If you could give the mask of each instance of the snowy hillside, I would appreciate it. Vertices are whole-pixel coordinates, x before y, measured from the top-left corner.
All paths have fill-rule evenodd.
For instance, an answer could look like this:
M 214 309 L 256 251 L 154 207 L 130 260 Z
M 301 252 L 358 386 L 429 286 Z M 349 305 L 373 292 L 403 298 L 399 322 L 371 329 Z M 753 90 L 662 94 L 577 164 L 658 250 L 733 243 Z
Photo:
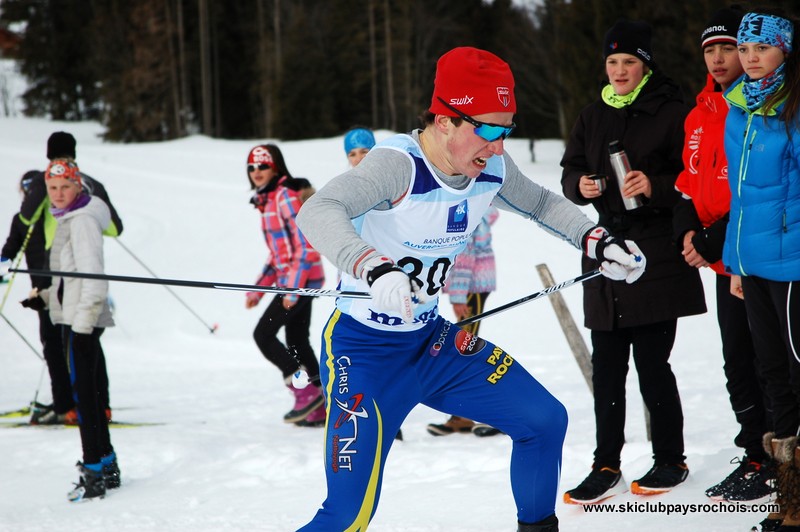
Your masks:
M 122 472 L 123 487 L 101 501 L 71 506 L 64 496 L 78 476 L 73 465 L 81 456 L 76 429 L 17 428 L 0 430 L 0 531 L 292 531 L 309 520 L 325 496 L 321 430 L 288 426 L 281 421 L 292 402 L 276 370 L 263 359 L 250 335 L 265 306 L 246 311 L 243 293 L 175 287 L 175 292 L 207 323 L 220 325 L 213 335 L 165 289 L 158 286 L 111 283 L 118 327 L 106 331 L 103 341 L 108 360 L 114 416 L 117 420 L 161 423 L 155 426 L 111 429 Z M 249 192 L 244 166 L 248 149 L 258 142 L 214 140 L 199 136 L 171 142 L 132 145 L 104 144 L 99 125 L 0 117 L 0 220 L 4 236 L 20 201 L 16 183 L 27 169 L 44 169 L 46 139 L 53 131 L 65 130 L 75 134 L 80 169 L 104 183 L 126 226 L 120 241 L 161 277 L 251 284 L 266 256 L 256 211 L 248 204 Z M 405 441 L 396 443 L 387 465 L 381 503 L 369 530 L 379 532 L 512 531 L 517 523 L 507 475 L 511 442 L 504 436 L 482 439 L 467 434 L 434 439 L 425 432 L 426 423 L 444 421 L 446 415 L 418 406 L 403 425 Z M 763 518 L 763 513 L 722 512 L 719 507 L 683 514 L 668 505 L 711 504 L 702 492 L 733 470 L 728 461 L 740 452 L 731 443 L 737 430 L 725 388 L 713 297 L 708 314 L 681 320 L 672 360 L 684 404 L 689 479 L 672 493 L 646 500 L 664 510 L 600 515 L 558 503 L 562 531 L 674 530 L 745 531 Z M 481 332 L 511 353 L 567 406 L 571 420 L 564 450 L 561 491 L 574 487 L 589 472 L 594 444 L 593 402 L 548 301 L 539 300 L 486 320 Z M 499 290 L 488 299 L 490 308 L 543 288 L 534 266 L 546 262 L 558 282 L 579 275 L 579 252 L 520 218 L 503 211 L 493 230 L 499 273 Z M 49 386 L 43 364 L 5 323 L 0 323 L 0 411 L 19 408 L 34 398 L 49 402 Z M 319 186 L 347 168 L 341 137 L 280 143 L 290 170 Z M 632 367 L 628 381 L 627 443 L 623 453 L 623 474 L 629 483 L 652 466 L 635 371 Z M 538 182 L 559 192 L 561 141 L 537 141 L 535 162 L 531 162 L 527 139 L 510 139 L 505 145 L 522 169 Z M 36 315 L 17 303 L 28 295 L 29 279 L 16 277 L 2 313 L 39 349 Z M 106 273 L 147 277 L 144 268 L 116 241 L 105 239 Z M 333 304 L 329 298 L 314 301 L 313 334 L 318 335 Z M 582 325 L 580 286 L 563 291 L 578 325 Z M 612 501 L 621 504 L 645 501 L 626 493 Z M 704 271 L 707 294 L 713 294 L 713 277 Z M 326 263 L 329 287 L 334 287 L 335 269 Z M 453 317 L 446 300 L 442 314 Z

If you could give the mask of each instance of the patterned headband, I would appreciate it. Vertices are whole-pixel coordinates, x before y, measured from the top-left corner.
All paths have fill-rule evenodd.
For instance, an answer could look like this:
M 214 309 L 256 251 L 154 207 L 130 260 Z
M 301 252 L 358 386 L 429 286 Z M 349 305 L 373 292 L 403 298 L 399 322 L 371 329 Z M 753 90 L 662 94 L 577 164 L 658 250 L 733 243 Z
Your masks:
M 781 17 L 772 15 L 757 13 L 747 13 L 742 20 L 737 35 L 738 44 L 755 42 L 767 44 L 781 49 L 785 53 L 790 53 L 792 50 L 792 46 L 794 34 L 793 25 L 791 21 Z

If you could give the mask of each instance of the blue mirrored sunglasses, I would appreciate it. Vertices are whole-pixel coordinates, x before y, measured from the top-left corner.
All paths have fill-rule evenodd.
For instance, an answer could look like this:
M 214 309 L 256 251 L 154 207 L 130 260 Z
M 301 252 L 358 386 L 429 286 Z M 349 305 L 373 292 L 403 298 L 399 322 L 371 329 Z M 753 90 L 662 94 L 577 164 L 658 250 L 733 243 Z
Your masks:
M 512 121 L 512 125 L 506 126 L 482 122 L 476 120 L 470 116 L 463 113 L 443 100 L 441 97 L 437 97 L 439 101 L 449 109 L 458 115 L 458 117 L 475 127 L 474 133 L 490 143 L 500 139 L 506 139 L 512 133 L 516 126 Z

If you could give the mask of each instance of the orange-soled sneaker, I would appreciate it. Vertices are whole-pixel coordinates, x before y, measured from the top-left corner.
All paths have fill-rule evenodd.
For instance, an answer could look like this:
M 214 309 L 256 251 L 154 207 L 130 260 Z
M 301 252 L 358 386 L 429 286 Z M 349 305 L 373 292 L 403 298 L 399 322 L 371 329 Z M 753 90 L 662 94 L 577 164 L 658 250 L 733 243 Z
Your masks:
M 566 504 L 595 504 L 621 493 L 625 492 L 625 483 L 621 482 L 622 478 L 620 470 L 607 467 L 601 467 L 599 468 L 593 468 L 590 474 L 575 488 L 564 493 L 563 500 Z
M 654 465 L 643 477 L 631 483 L 631 492 L 638 495 L 654 495 L 667 492 L 682 482 L 688 477 L 689 469 L 685 463 L 679 463 L 677 464 L 670 464 Z

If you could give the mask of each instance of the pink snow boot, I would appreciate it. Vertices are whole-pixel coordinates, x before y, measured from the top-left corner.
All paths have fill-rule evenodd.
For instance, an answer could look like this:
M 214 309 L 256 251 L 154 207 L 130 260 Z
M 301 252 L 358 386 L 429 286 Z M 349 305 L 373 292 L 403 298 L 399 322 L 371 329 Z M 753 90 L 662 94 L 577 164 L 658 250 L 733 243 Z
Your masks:
M 326 417 L 326 412 L 325 405 L 323 404 L 317 408 L 310 413 L 306 418 L 295 423 L 297 426 L 306 427 L 322 427 L 325 425 Z
M 324 401 L 320 388 L 311 384 L 303 388 L 297 388 L 290 384 L 286 384 L 290 391 L 294 394 L 295 402 L 293 409 L 283 416 L 284 422 L 289 423 L 295 423 L 305 419 L 316 409 L 323 405 Z

